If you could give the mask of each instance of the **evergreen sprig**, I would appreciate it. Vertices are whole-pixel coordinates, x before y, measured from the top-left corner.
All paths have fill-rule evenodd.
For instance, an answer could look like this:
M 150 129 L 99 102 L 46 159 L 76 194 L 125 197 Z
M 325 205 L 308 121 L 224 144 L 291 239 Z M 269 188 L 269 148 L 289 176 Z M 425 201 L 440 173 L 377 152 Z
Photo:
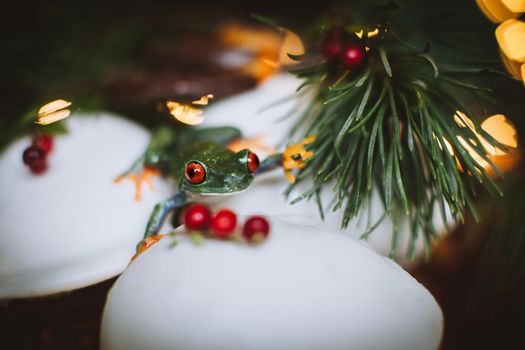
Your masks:
M 343 210 L 343 229 L 368 206 L 374 187 L 378 190 L 385 209 L 382 219 L 388 216 L 393 221 L 392 255 L 397 250 L 401 219 L 407 216 L 411 233 L 408 254 L 413 257 L 416 240 L 421 233 L 427 248 L 435 235 L 433 221 L 435 208 L 439 208 L 444 222 L 448 209 L 455 220 L 462 220 L 467 207 L 475 214 L 473 199 L 480 185 L 493 193 L 502 193 L 483 167 L 475 159 L 472 153 L 476 153 L 493 166 L 479 139 L 479 135 L 493 144 L 498 143 L 485 133 L 477 121 L 482 115 L 484 107 L 490 103 L 490 90 L 479 86 L 475 82 L 478 76 L 495 73 L 492 69 L 465 67 L 437 62 L 430 53 L 430 44 L 421 51 L 399 40 L 387 25 L 379 25 L 379 35 L 371 38 L 364 37 L 363 42 L 369 49 L 366 64 L 357 71 L 349 71 L 320 59 L 314 64 L 291 72 L 304 81 L 298 90 L 308 90 L 313 98 L 293 129 L 292 134 L 316 135 L 316 140 L 306 148 L 315 153 L 306 162 L 289 191 L 308 176 L 313 178 L 313 186 L 295 201 L 315 197 L 322 211 L 319 193 L 324 186 L 333 186 L 335 199 L 331 206 L 332 211 Z M 460 111 L 472 118 L 474 129 L 455 120 L 456 111 Z M 364 233 L 365 237 L 376 227 L 377 223 Z M 472 108 L 474 100 L 477 108 Z

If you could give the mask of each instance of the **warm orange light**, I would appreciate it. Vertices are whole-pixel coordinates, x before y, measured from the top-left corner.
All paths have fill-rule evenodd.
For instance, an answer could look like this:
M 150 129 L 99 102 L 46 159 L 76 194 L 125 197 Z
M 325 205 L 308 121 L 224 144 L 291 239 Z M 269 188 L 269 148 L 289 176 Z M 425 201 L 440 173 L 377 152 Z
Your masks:
M 520 13 L 525 12 L 525 0 L 501 0 L 502 3 L 511 11 L 515 13 Z
M 249 149 L 255 151 L 259 153 L 272 154 L 276 152 L 274 148 L 267 146 L 263 141 L 263 136 L 251 138 L 243 138 L 237 139 L 229 143 L 227 146 L 228 149 L 234 152 L 240 151 L 244 149 Z
M 296 56 L 303 55 L 305 52 L 304 45 L 300 37 L 295 33 L 291 31 L 286 29 L 282 29 L 284 36 L 279 52 L 279 64 L 284 66 L 297 64 L 300 63 L 292 59 L 287 55 L 290 54 Z
M 509 8 L 502 3 L 502 0 L 476 0 L 477 5 L 486 17 L 494 23 L 498 23 L 506 20 L 515 18 L 519 17 L 519 13 L 512 12 Z
M 518 144 L 516 127 L 502 114 L 498 114 L 490 117 L 483 121 L 481 125 L 482 129 L 484 130 L 500 143 L 510 148 L 517 148 Z M 484 139 L 482 137 L 481 142 L 491 156 L 496 156 L 508 153 L 492 145 Z
M 65 109 L 70 106 L 71 102 L 60 99 L 53 101 L 48 103 L 41 107 L 38 112 L 38 118 L 36 123 L 42 125 L 47 125 L 67 118 L 71 113 L 70 109 Z
M 182 103 L 174 101 L 166 101 L 166 107 L 168 108 L 169 112 L 174 118 L 183 123 L 189 125 L 196 125 L 201 124 L 204 120 L 203 114 L 203 110 L 199 108 L 194 107 L 189 104 Z M 214 94 L 207 94 L 200 97 L 200 99 L 190 102 L 194 105 L 204 106 L 208 105 L 210 100 L 214 98 Z
M 522 66 L 519 62 L 511 60 L 500 50 L 500 56 L 506 70 L 517 80 L 522 80 L 523 75 L 521 72 L 521 66 Z
M 173 101 L 169 101 L 165 103 L 170 113 L 174 118 L 183 123 L 189 125 L 197 125 L 203 122 L 204 118 L 202 115 L 203 111 L 201 109 L 195 108 L 187 104 L 183 104 L 178 102 Z
M 202 96 L 199 100 L 193 101 L 192 100 L 192 104 L 197 105 L 208 105 L 209 101 L 210 100 L 214 98 L 213 94 L 209 94 Z
M 496 30 L 496 38 L 501 49 L 506 56 L 511 60 L 525 63 L 525 22 L 513 19 L 501 23 Z
M 254 53 L 271 52 L 271 51 L 276 52 L 280 46 L 282 39 L 277 31 L 268 29 L 255 28 L 234 23 L 228 23 L 220 28 L 220 39 L 226 44 Z
M 367 32 L 367 37 L 370 38 L 377 36 L 379 33 L 379 28 L 375 28 L 374 30 L 370 31 Z M 361 39 L 363 37 L 364 31 L 362 30 L 359 31 L 354 33 Z
M 233 46 L 249 52 L 253 54 L 253 58 L 244 68 L 245 72 L 255 77 L 259 82 L 274 74 L 283 66 L 297 64 L 298 62 L 291 59 L 288 54 L 299 56 L 305 52 L 303 43 L 299 36 L 293 32 L 285 28 L 278 28 L 275 30 L 256 28 L 231 23 L 222 27 L 220 31 L 220 38 L 225 44 Z
M 504 150 L 498 147 L 493 145 L 480 135 L 476 133 L 473 122 L 464 113 L 457 111 L 454 117 L 456 122 L 461 126 L 468 127 L 475 132 L 478 139 L 481 144 L 486 151 L 491 161 L 502 171 L 508 170 L 514 166 L 517 160 L 516 151 L 518 146 L 517 137 L 517 132 L 515 127 L 503 114 L 496 114 L 484 120 L 481 124 L 481 128 L 495 139 L 495 140 L 508 148 L 508 150 Z M 465 147 L 476 162 L 489 172 L 490 175 L 494 175 L 493 170 L 489 163 L 482 158 L 463 138 L 459 137 L 460 143 Z M 448 149 L 453 154 L 452 147 Z

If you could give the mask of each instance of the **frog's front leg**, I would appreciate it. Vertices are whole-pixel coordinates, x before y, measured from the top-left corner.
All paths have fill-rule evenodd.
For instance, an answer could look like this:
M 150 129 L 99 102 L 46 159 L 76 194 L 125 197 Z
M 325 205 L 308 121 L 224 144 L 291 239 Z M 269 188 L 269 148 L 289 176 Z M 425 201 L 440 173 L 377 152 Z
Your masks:
M 278 168 L 282 167 L 283 155 L 282 153 L 277 153 L 269 156 L 262 161 L 257 169 L 255 174 L 257 175 L 268 172 L 277 168 Z
M 170 128 L 164 127 L 156 131 L 144 153 L 135 161 L 129 169 L 115 179 L 116 183 L 120 182 L 125 179 L 131 180 L 135 186 L 135 200 L 140 202 L 142 189 L 142 185 L 145 181 L 151 189 L 153 187 L 152 177 L 156 176 L 160 176 L 164 167 L 163 164 L 163 158 L 166 148 L 172 144 L 175 138 L 175 133 Z
M 150 236 L 156 235 L 159 231 L 163 224 L 165 220 L 167 215 L 171 212 L 185 205 L 188 200 L 188 195 L 184 192 L 180 192 L 172 197 L 166 200 L 159 203 L 155 206 L 148 222 L 146 228 L 144 239 Z

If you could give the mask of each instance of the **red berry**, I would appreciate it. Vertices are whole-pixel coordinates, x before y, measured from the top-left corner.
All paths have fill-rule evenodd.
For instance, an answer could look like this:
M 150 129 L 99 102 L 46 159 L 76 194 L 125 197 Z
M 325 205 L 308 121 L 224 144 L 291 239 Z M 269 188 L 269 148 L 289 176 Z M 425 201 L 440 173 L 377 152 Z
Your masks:
M 329 61 L 333 61 L 333 60 L 337 59 L 343 48 L 343 44 L 342 37 L 343 32 L 341 27 L 335 27 L 328 33 L 323 42 L 322 47 L 322 53 L 325 58 Z
M 52 151 L 53 147 L 53 139 L 51 135 L 45 134 L 37 134 L 33 139 L 33 145 L 39 148 L 46 153 L 50 153 Z
M 29 165 L 29 164 L 33 159 L 43 157 L 44 155 L 43 151 L 38 148 L 34 146 L 29 146 L 31 147 L 26 148 L 23 153 L 23 162 L 25 165 Z
M 242 234 L 249 241 L 256 241 L 261 239 L 265 239 L 268 236 L 270 228 L 269 222 L 262 216 L 252 216 L 245 222 Z
M 359 45 L 355 43 L 350 43 L 344 47 L 341 53 L 340 59 L 343 67 L 347 69 L 356 69 L 361 67 L 365 59 L 365 52 L 363 48 Z
M 210 209 L 206 206 L 202 204 L 197 203 L 189 206 L 185 212 L 183 222 L 188 229 L 193 230 L 205 230 L 209 228 L 211 220 L 211 213 Z
M 225 238 L 229 236 L 234 230 L 236 226 L 237 222 L 237 218 L 235 213 L 230 210 L 226 209 L 221 209 L 213 217 L 211 226 L 212 228 L 213 235 L 221 238 Z
M 47 157 L 45 152 L 41 149 L 35 146 L 30 146 L 24 151 L 23 156 L 23 162 L 30 168 L 32 172 L 36 174 L 40 174 L 44 172 L 47 168 Z
M 331 61 L 337 58 L 340 53 L 342 50 L 342 44 L 340 41 L 332 40 L 326 40 L 323 44 L 323 55 L 327 60 Z
M 40 174 L 44 173 L 47 169 L 48 165 L 47 164 L 47 158 L 45 157 L 43 158 L 39 158 L 32 161 L 29 165 L 30 170 L 35 174 L 39 175 Z

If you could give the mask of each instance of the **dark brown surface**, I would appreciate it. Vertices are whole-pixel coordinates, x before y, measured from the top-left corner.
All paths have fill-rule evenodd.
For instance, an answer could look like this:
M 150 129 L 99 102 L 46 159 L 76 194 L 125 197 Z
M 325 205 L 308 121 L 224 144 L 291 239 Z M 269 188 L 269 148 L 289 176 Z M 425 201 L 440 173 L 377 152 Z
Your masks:
M 164 101 L 172 99 L 179 101 L 187 98 L 194 99 L 209 94 L 213 94 L 215 98 L 220 98 L 229 96 L 255 87 L 256 83 L 255 78 L 247 75 L 236 72 L 226 72 L 210 74 L 203 74 L 190 76 L 177 72 L 169 71 L 153 72 L 147 76 L 139 74 L 120 72 L 118 76 L 114 77 L 108 85 L 108 93 L 115 103 L 129 107 L 153 104 L 160 101 Z
M 425 263 L 419 263 L 410 273 L 431 292 L 442 309 L 444 317 L 444 334 L 442 340 L 441 350 L 494 349 L 525 349 L 525 338 L 522 333 L 525 326 L 525 284 L 523 278 L 513 285 L 508 281 L 493 281 L 500 284 L 487 293 L 486 288 L 478 285 L 479 279 L 485 277 L 479 274 L 487 273 L 479 268 L 483 258 L 481 254 L 487 241 L 488 235 L 497 233 L 491 225 L 478 225 L 470 220 L 467 225 L 459 227 L 444 238 L 434 247 L 431 260 Z
M 67 293 L 44 297 L 28 299 L 16 299 L 5 302 L 0 302 L 0 329 L 1 349 L 11 350 L 26 349 L 66 349 L 85 350 L 98 349 L 100 324 L 101 316 L 107 293 L 114 282 L 114 278 L 98 284 Z

